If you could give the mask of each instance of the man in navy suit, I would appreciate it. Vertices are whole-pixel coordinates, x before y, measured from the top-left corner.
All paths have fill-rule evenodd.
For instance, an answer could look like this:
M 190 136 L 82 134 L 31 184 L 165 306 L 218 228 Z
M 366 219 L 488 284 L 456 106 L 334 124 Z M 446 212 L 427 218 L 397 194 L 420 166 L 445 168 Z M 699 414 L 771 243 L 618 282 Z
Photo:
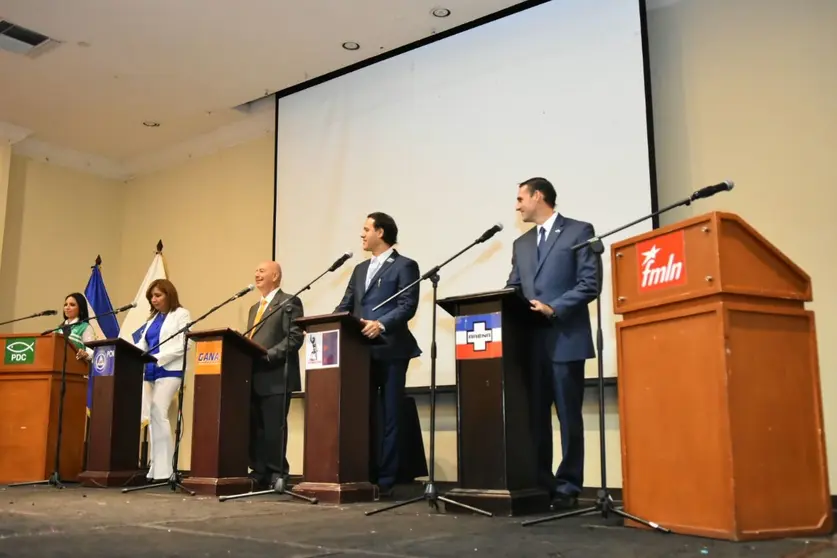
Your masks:
M 408 328 L 408 322 L 416 314 L 419 298 L 419 285 L 414 286 L 377 310 L 372 309 L 420 277 L 418 263 L 398 253 L 393 247 L 397 242 L 398 228 L 393 218 L 384 213 L 376 212 L 368 215 L 361 234 L 363 250 L 371 252 L 373 257 L 355 266 L 344 296 L 334 312 L 348 311 L 361 320 L 363 334 L 372 339 L 381 336 L 385 343 L 371 347 L 371 440 L 373 480 L 379 486 L 379 494 L 385 497 L 392 496 L 399 464 L 398 446 L 400 405 L 404 395 L 407 368 L 410 360 L 421 355 L 421 350 Z M 377 410 L 380 401 L 383 439 L 377 442 Z
M 599 288 L 597 256 L 587 247 L 574 252 L 570 247 L 596 236 L 592 224 L 565 217 L 555 210 L 556 190 L 547 179 L 536 177 L 519 184 L 516 207 L 525 222 L 537 225 L 515 240 L 513 247 L 512 268 L 506 286 L 517 288 L 530 303 L 532 311 L 541 313 L 548 318 L 548 325 L 535 331 L 532 340 L 532 411 L 537 443 L 537 458 L 540 482 L 549 490 L 554 510 L 575 508 L 583 485 L 584 457 L 584 432 L 582 412 L 585 360 L 595 357 L 588 306 L 595 299 Z M 563 453 L 560 465 L 553 476 L 552 425 L 551 408 L 554 403 L 559 420 Z

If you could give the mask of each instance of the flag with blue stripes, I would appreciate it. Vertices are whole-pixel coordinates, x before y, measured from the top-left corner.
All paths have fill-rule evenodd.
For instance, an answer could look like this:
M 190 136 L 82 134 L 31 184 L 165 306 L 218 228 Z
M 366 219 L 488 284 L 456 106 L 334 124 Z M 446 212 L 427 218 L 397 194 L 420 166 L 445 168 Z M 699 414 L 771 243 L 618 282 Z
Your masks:
M 91 319 L 90 323 L 95 329 L 99 338 L 113 339 L 119 337 L 119 323 L 113 314 L 103 315 L 114 311 L 99 267 L 94 265 L 84 293 L 88 303 L 90 317 L 101 316 L 96 319 Z M 92 395 L 93 377 L 92 373 L 88 375 L 87 406 L 88 414 L 92 406 Z

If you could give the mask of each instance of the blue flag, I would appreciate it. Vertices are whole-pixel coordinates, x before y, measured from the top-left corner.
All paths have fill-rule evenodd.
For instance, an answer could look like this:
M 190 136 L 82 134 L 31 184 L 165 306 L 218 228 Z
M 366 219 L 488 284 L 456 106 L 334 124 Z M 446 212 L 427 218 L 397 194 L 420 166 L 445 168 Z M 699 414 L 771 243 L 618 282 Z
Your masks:
M 94 265 L 87 285 L 84 292 L 89 307 L 90 317 L 97 316 L 101 317 L 90 321 L 91 325 L 106 338 L 110 339 L 119 337 L 119 325 L 115 315 L 106 313 L 113 312 L 113 308 L 110 300 L 98 265 Z M 91 366 L 91 372 L 88 377 L 87 404 L 88 414 L 92 406 L 92 393 L 93 379 Z

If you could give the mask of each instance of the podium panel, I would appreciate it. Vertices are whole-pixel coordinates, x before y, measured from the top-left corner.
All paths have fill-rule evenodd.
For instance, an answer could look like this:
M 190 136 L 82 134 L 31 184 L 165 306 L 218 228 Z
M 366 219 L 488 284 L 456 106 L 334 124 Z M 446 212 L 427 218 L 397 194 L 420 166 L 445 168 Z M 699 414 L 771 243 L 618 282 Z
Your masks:
M 141 409 L 144 364 L 154 361 L 154 357 L 145 357 L 140 349 L 123 339 L 107 339 L 89 343 L 88 346 L 94 349 L 90 381 L 92 381 L 92 408 L 90 413 L 87 469 L 79 476 L 83 486 L 92 487 L 132 486 L 145 483 L 145 472 L 139 469 L 139 430 L 138 425 Z
M 60 403 L 62 366 L 66 361 L 66 390 L 64 398 L 61 451 L 59 475 L 63 481 L 75 482 L 82 470 L 85 433 L 88 365 L 74 358 L 77 350 L 59 334 L 42 335 L 24 333 L 0 335 L 4 358 L 0 363 L 0 484 L 46 480 L 54 470 Z
M 439 301 L 439 305 L 455 318 L 458 446 L 458 486 L 448 494 L 452 499 L 500 515 L 511 516 L 548 511 L 549 493 L 538 485 L 535 440 L 530 418 L 530 342 L 532 329 L 543 322 L 513 289 L 447 298 Z
M 625 316 L 616 326 L 624 502 L 629 512 L 680 533 L 724 539 L 743 540 L 829 534 L 833 524 L 825 448 L 814 314 L 802 306 L 812 295 L 807 275 L 737 215 L 711 212 L 613 245 L 614 311 Z M 650 280 L 653 269 L 665 269 Z M 628 520 L 626 526 L 645 528 Z
M 369 482 L 370 418 L 370 370 L 369 343 L 375 343 L 362 335 L 359 321 L 346 312 L 300 318 L 296 320 L 306 333 L 305 422 L 303 477 L 304 481 L 294 487 L 293 491 L 326 503 L 344 503 L 373 501 L 373 485 Z
M 252 490 L 252 481 L 248 478 L 251 386 L 253 362 L 265 354 L 265 349 L 230 328 L 189 333 L 187 337 L 195 342 L 194 357 L 194 402 L 190 476 L 183 481 L 183 485 L 199 494 L 219 496 L 238 494 Z

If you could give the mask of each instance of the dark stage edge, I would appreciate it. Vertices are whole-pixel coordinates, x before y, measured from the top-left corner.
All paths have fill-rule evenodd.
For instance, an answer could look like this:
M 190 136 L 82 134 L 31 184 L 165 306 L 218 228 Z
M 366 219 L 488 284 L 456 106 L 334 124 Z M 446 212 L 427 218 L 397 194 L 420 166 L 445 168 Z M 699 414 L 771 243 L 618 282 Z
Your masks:
M 384 504 L 312 505 L 272 495 L 221 503 L 214 497 L 190 496 L 161 488 L 123 495 L 118 489 L 94 489 L 72 486 L 61 490 L 49 487 L 23 488 L 0 488 L 0 556 L 28 557 L 81 556 L 85 558 L 191 556 L 245 558 L 259 556 L 306 558 L 333 556 L 412 558 L 417 557 L 506 556 L 521 558 L 708 556 L 715 558 L 738 557 L 837 557 L 833 538 L 746 543 L 734 543 L 674 535 L 665 535 L 621 527 L 617 518 L 604 520 L 597 516 L 520 527 L 521 520 L 530 518 L 483 517 L 470 515 L 436 514 L 423 502 L 368 517 L 362 513 Z M 415 487 L 400 487 L 398 497 L 407 497 L 417 492 Z

